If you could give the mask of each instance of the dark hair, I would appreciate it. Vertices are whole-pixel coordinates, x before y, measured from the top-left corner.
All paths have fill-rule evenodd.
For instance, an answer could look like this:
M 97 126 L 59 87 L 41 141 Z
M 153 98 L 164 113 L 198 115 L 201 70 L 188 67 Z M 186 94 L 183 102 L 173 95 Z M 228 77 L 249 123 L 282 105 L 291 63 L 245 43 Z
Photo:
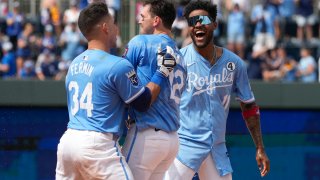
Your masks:
M 216 21 L 217 13 L 217 6 L 209 1 L 204 1 L 198 0 L 196 1 L 192 1 L 188 4 L 186 6 L 184 12 L 184 16 L 187 20 L 188 18 L 190 13 L 195 10 L 202 10 L 207 11 L 210 17 L 215 21 Z
M 86 36 L 90 34 L 92 30 L 93 27 L 101 21 L 104 17 L 109 16 L 110 16 L 109 13 L 108 8 L 106 4 L 101 2 L 94 2 L 96 3 L 91 3 L 91 4 L 81 11 L 78 20 L 78 25 L 80 30 L 84 36 Z
M 165 0 L 145 0 L 143 4 L 143 5 L 147 5 L 150 4 L 150 12 L 154 15 L 158 16 L 162 19 L 164 27 L 171 29 L 173 23 L 176 17 L 176 11 L 174 6 L 172 3 Z

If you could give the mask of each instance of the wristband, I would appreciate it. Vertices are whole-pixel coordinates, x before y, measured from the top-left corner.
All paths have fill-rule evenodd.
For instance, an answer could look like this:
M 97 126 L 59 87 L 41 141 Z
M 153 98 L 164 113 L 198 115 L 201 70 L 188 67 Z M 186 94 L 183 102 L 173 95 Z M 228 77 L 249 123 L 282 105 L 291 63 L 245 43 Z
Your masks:
M 256 105 L 254 106 L 250 109 L 246 110 L 242 112 L 242 115 L 244 119 L 247 119 L 253 116 L 258 116 L 260 115 L 259 106 Z
M 162 88 L 162 87 L 164 83 L 167 79 L 161 72 L 157 71 L 156 71 L 154 75 L 152 76 L 151 81 L 152 82 L 158 85 Z

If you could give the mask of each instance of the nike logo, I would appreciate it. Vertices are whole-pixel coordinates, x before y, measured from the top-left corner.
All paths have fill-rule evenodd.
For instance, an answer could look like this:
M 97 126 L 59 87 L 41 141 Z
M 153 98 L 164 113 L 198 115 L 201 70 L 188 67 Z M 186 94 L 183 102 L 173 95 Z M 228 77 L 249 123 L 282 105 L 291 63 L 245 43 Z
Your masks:
M 185 64 L 188 66 L 186 67 L 188 67 L 196 63 L 194 62 L 190 63 Z

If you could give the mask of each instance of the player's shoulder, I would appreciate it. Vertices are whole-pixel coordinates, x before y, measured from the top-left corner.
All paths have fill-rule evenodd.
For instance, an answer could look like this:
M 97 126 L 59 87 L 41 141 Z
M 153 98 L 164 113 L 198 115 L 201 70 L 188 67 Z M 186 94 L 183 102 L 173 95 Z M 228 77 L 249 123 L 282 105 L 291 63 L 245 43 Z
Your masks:
M 237 55 L 233 52 L 229 50 L 226 48 L 222 48 L 222 57 L 226 57 L 224 58 L 227 59 L 230 61 L 239 62 L 237 63 L 241 63 L 245 60 L 243 60 Z
M 193 44 L 192 43 L 180 49 L 181 54 L 183 54 L 184 55 L 193 50 Z
M 136 48 L 140 47 L 142 48 L 147 45 L 150 40 L 150 35 L 147 35 L 143 34 L 141 35 L 137 35 L 132 38 L 128 43 L 127 47 L 132 47 Z
M 116 66 L 112 68 L 121 68 L 123 66 L 128 66 L 132 64 L 126 59 L 124 57 L 112 55 L 110 53 L 110 55 L 106 61 L 110 61 L 112 64 L 112 66 Z
M 149 40 L 151 36 L 152 35 L 144 34 L 140 34 L 135 36 L 129 41 L 129 43 L 132 42 L 130 43 L 134 42 L 135 43 L 140 42 L 141 43 Z
M 237 69 L 240 70 L 240 69 L 245 70 L 247 65 L 246 64 L 244 60 L 242 59 L 237 55 L 231 51 L 225 48 L 221 48 L 223 49 L 222 56 L 220 57 L 221 63 L 226 65 L 226 67 L 232 67 Z

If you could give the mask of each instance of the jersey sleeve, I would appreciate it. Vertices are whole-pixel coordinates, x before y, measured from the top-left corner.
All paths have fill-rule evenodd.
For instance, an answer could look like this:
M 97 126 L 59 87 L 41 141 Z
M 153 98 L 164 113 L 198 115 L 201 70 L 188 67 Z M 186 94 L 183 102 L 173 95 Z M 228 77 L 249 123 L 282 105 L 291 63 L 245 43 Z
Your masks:
M 143 59 L 143 55 L 146 53 L 144 52 L 146 49 L 144 43 L 143 38 L 139 36 L 137 36 L 130 40 L 126 47 L 125 52 L 122 57 L 126 59 L 133 65 L 134 69 L 137 69 L 137 67 L 139 64 L 141 59 Z
M 136 72 L 131 64 L 127 60 L 123 59 L 116 64 L 113 68 L 112 74 L 110 75 L 116 90 L 123 101 L 127 104 L 131 103 L 133 101 L 143 93 L 145 89 L 141 84 L 136 73 Z
M 236 100 L 240 101 L 244 103 L 249 103 L 255 101 L 255 99 L 253 93 L 251 89 L 250 83 L 248 78 L 246 65 L 243 60 L 239 59 L 238 63 L 238 67 L 235 76 L 235 90 Z

